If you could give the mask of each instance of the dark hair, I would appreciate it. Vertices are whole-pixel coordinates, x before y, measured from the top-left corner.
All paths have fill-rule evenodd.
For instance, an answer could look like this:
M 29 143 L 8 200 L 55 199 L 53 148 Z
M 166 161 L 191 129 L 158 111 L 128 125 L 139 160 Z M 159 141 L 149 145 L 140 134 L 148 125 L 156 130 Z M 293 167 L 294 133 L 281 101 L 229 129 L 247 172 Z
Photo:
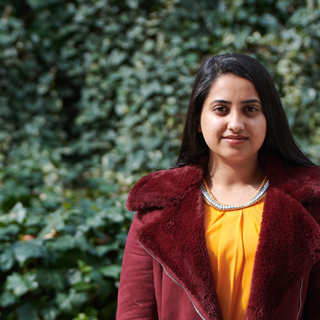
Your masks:
M 222 75 L 231 74 L 248 79 L 254 84 L 260 99 L 267 123 L 267 131 L 265 140 L 259 151 L 259 157 L 260 159 L 269 154 L 285 160 L 286 164 L 304 166 L 315 166 L 299 148 L 292 135 L 279 95 L 271 78 L 266 69 L 256 60 L 246 55 L 229 53 L 228 54 L 213 56 L 206 60 L 200 69 L 197 75 L 194 83 L 187 113 L 179 156 L 173 167 L 180 167 L 189 164 L 196 163 L 209 156 L 209 149 L 205 142 L 202 134 L 197 131 L 203 104 L 209 93 L 212 84 Z

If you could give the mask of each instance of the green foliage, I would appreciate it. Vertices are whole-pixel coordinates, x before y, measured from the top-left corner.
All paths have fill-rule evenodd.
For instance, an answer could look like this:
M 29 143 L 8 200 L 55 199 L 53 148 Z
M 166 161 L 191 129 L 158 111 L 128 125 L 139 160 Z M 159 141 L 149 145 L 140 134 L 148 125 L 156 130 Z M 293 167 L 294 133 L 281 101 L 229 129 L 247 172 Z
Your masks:
M 306 152 L 316 163 L 320 162 L 319 59 L 320 55 L 320 9 L 317 1 L 283 0 L 155 0 L 151 1 L 141 0 L 3 0 L 0 4 L 0 258 L 1 318 L 16 320 L 32 319 L 51 320 L 74 319 L 79 320 L 114 319 L 120 268 L 127 231 L 133 215 L 125 210 L 124 205 L 129 189 L 141 175 L 170 166 L 177 154 L 185 114 L 194 74 L 205 55 L 229 52 L 243 52 L 258 58 L 269 70 L 279 90 L 295 136 Z
M 0 281 L 1 291 L 0 301 L 2 316 L 6 319 L 25 319 L 26 314 L 32 319 L 72 319 L 93 319 L 97 316 L 108 318 L 112 318 L 115 310 L 115 293 L 120 273 L 123 247 L 126 239 L 126 231 L 132 218 L 132 214 L 126 211 L 123 205 L 125 200 L 123 196 L 115 197 L 108 193 L 93 199 L 88 194 L 89 188 L 84 192 L 70 193 L 69 198 L 60 199 L 61 203 L 56 210 L 50 210 L 46 205 L 52 206 L 50 196 L 43 193 L 40 199 L 33 199 L 31 206 L 27 209 L 19 203 L 8 213 L 1 216 L 0 224 L 1 250 L 0 260 L 2 277 Z

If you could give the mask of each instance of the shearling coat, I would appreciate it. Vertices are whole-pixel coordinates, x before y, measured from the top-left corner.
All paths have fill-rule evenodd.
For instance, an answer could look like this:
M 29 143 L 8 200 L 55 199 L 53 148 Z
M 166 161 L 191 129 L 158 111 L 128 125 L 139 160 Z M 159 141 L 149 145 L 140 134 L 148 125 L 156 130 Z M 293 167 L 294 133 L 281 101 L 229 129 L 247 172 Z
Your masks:
M 123 262 L 119 291 L 117 320 L 135 319 L 186 320 L 223 320 L 222 314 L 213 281 L 212 271 L 206 245 L 204 229 L 203 202 L 200 186 L 204 175 L 204 167 L 199 164 L 180 168 L 152 173 L 139 180 L 130 193 L 127 202 L 128 210 L 137 211 L 128 236 Z M 311 168 L 286 166 L 281 160 L 270 158 L 263 164 L 270 183 L 265 200 L 258 245 L 255 257 L 247 315 L 247 320 L 294 320 L 299 319 L 320 320 L 320 171 L 318 167 Z

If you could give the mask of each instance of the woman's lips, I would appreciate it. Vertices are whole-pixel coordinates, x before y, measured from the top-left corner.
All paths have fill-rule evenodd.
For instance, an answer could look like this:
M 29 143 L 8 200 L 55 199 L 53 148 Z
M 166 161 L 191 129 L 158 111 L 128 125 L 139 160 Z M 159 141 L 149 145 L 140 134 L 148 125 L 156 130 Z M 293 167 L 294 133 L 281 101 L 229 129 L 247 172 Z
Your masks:
M 248 138 L 246 136 L 238 135 L 229 135 L 222 138 L 225 140 L 229 143 L 234 145 L 238 145 L 244 143 Z

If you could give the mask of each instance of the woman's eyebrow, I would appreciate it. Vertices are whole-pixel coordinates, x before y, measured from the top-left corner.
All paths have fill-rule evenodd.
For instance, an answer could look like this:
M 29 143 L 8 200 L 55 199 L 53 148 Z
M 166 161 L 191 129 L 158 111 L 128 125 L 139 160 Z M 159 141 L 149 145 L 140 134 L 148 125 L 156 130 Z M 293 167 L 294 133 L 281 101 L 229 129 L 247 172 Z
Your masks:
M 217 99 L 213 101 L 209 104 L 218 103 L 222 103 L 231 105 L 232 103 L 232 102 L 225 100 Z M 250 100 L 241 101 L 241 104 L 252 103 L 259 103 L 261 106 L 261 102 L 257 99 L 248 99 Z
M 217 99 L 213 101 L 209 104 L 218 103 L 219 103 L 230 104 L 231 106 L 232 102 L 224 100 Z
M 261 106 L 261 102 L 259 100 L 255 99 L 248 99 L 250 100 L 241 101 L 242 104 L 249 103 L 255 103 L 256 102 L 260 104 Z

